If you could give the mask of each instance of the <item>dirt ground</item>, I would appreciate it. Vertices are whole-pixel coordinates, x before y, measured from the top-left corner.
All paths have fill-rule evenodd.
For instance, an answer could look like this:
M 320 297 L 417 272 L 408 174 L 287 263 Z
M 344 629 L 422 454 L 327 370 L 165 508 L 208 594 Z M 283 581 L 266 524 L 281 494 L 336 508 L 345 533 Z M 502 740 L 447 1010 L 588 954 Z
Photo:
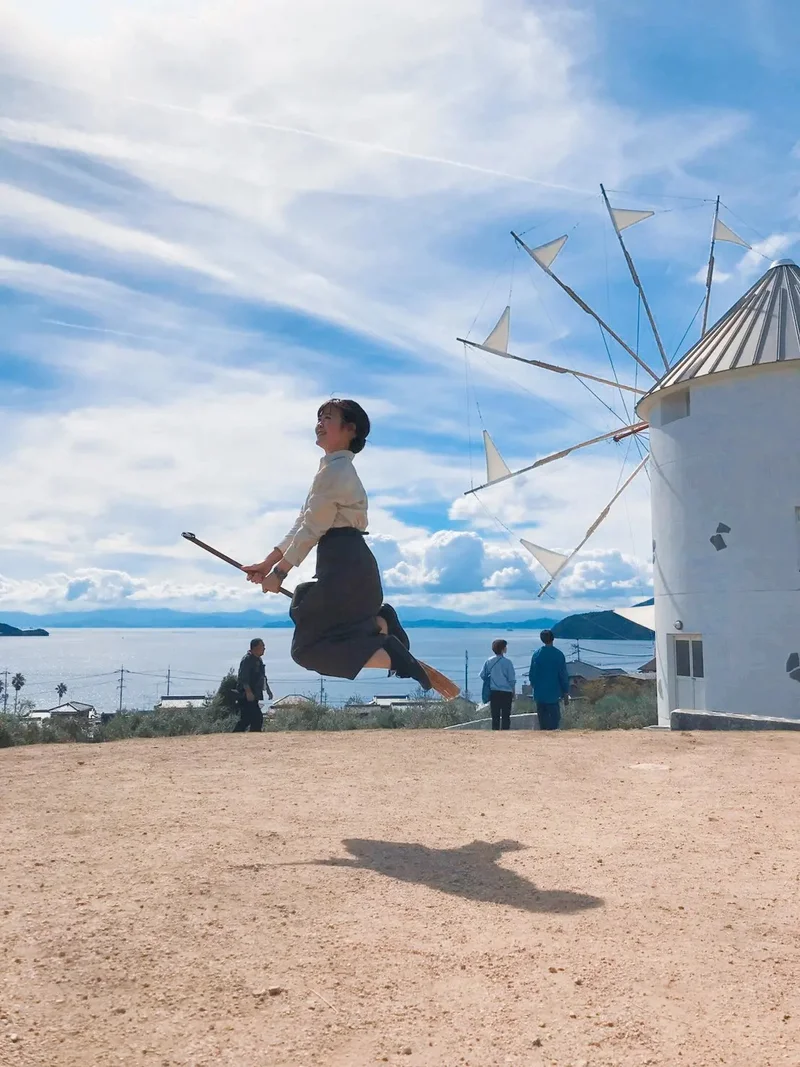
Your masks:
M 22 748 L 0 751 L 0 909 L 0 1063 L 28 1067 L 119 1065 L 275 1067 L 404 1064 L 413 1067 L 728 1065 L 800 1065 L 800 921 L 799 887 L 800 738 L 797 734 L 682 735 L 654 732 L 576 734 L 378 731 L 340 734 L 229 735 Z

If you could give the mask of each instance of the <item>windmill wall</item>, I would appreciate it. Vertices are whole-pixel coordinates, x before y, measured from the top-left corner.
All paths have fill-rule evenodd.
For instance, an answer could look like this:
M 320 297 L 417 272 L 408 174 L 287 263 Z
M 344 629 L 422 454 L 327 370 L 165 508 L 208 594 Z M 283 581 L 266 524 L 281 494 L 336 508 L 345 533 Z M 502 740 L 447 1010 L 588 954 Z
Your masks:
M 800 360 L 793 359 L 718 372 L 653 391 L 639 406 L 640 414 L 650 422 L 652 504 L 659 724 L 669 725 L 669 713 L 694 696 L 694 707 L 723 712 L 800 718 Z M 687 640 L 702 643 L 691 650 L 692 672 L 699 668 L 701 677 L 685 678 Z

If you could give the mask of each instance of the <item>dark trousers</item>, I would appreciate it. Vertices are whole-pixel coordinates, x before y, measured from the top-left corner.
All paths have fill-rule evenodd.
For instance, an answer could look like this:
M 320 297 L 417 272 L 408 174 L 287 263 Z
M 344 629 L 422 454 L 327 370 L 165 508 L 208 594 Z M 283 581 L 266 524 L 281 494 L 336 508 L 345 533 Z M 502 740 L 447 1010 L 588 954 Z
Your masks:
M 514 693 L 496 690 L 492 690 L 490 694 L 490 705 L 492 721 L 492 730 L 510 730 L 510 716 Z
M 556 730 L 559 728 L 561 719 L 561 709 L 559 703 L 545 703 L 537 702 L 536 706 L 541 730 Z
M 249 701 L 244 697 L 238 697 L 238 707 L 240 717 L 235 726 L 233 732 L 244 732 L 249 729 L 252 732 L 261 732 L 263 725 L 263 715 L 257 701 Z

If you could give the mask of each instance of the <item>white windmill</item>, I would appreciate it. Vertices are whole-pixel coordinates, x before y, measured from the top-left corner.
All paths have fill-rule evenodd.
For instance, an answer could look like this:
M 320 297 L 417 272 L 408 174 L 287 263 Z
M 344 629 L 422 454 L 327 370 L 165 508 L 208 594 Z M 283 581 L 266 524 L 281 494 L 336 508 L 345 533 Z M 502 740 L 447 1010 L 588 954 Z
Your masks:
M 751 247 L 720 220 L 717 199 L 707 275 L 701 339 L 672 368 L 621 232 L 654 213 L 612 208 L 601 185 L 601 191 L 665 368 L 661 377 L 551 269 L 567 237 L 531 249 L 515 234 L 516 243 L 647 372 L 653 383 L 649 391 L 565 367 L 517 356 L 508 351 L 511 310 L 507 307 L 483 345 L 460 338 L 463 343 L 501 357 L 638 394 L 637 421 L 539 459 L 518 471 L 510 471 L 488 433 L 484 431 L 487 477 L 471 494 L 531 471 L 601 441 L 649 432 L 649 451 L 589 527 L 575 549 L 567 554 L 522 540 L 522 544 L 548 574 L 539 597 L 559 578 L 639 472 L 649 463 L 654 551 L 654 607 L 622 610 L 618 613 L 656 630 L 659 724 L 668 725 L 672 709 L 701 709 L 736 714 L 800 717 L 800 486 L 800 268 L 787 259 L 774 264 L 710 330 L 706 330 L 717 241 Z

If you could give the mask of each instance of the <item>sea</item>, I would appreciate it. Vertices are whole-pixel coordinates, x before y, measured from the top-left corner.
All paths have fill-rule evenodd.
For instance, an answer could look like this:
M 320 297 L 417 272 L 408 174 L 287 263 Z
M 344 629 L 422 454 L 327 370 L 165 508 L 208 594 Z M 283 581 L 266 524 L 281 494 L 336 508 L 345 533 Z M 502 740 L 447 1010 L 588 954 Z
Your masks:
M 176 629 L 53 629 L 48 637 L 0 637 L 0 681 L 8 670 L 9 689 L 8 710 L 13 708 L 14 691 L 10 686 L 11 677 L 19 671 L 27 680 L 19 698 L 32 700 L 37 709 L 47 709 L 60 703 L 55 687 L 62 682 L 68 687 L 65 699 L 90 703 L 100 712 L 153 708 L 163 695 L 202 697 L 214 693 L 226 672 L 235 668 L 249 647 L 252 630 Z M 520 678 L 527 674 L 533 650 L 540 646 L 537 630 L 410 628 L 412 650 L 422 659 L 451 677 L 475 699 L 481 697 L 480 669 L 491 653 L 491 642 L 499 636 L 508 641 L 508 653 Z M 329 704 L 340 706 L 353 697 L 366 702 L 379 695 L 412 695 L 415 685 L 374 670 L 366 670 L 355 680 L 324 678 L 299 668 L 290 658 L 291 628 L 262 630 L 266 643 L 265 663 L 274 697 L 297 694 L 321 697 Z M 654 656 L 652 641 L 555 642 L 570 660 L 577 658 L 598 666 L 636 670 Z

